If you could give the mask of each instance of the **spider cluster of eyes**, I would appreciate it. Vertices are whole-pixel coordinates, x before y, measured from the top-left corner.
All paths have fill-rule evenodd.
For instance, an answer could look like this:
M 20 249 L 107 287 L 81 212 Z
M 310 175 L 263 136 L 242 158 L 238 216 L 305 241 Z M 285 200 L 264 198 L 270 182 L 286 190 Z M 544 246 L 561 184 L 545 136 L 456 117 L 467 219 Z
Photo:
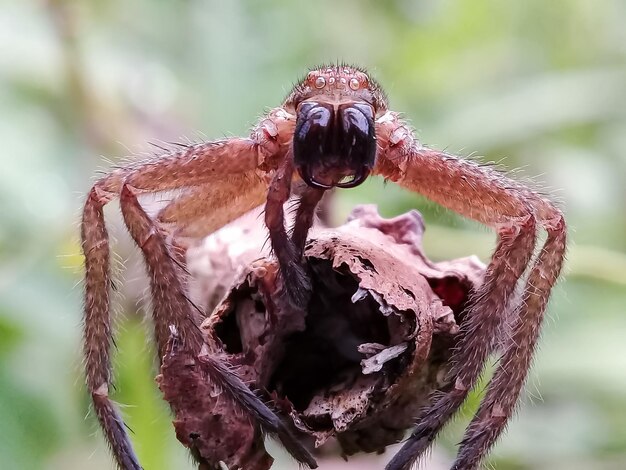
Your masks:
M 335 71 L 331 69 L 328 69 L 323 72 L 327 77 L 318 74 L 321 72 L 310 72 L 307 81 L 312 84 L 317 89 L 324 89 L 326 86 L 344 88 L 347 86 L 351 89 L 355 91 L 359 90 L 363 86 L 360 80 L 353 76 L 353 77 L 349 79 L 344 76 L 335 76 Z M 340 71 L 349 76 L 354 74 L 354 72 L 348 69 L 344 69 L 346 70 Z

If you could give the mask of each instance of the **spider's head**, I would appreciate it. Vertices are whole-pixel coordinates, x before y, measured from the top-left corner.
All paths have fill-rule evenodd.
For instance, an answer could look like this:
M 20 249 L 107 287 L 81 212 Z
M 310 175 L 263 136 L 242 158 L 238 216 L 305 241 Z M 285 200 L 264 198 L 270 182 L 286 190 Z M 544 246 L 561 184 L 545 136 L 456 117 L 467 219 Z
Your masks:
M 300 175 L 307 185 L 322 189 L 328 189 L 332 187 L 350 188 L 361 184 L 368 176 L 375 164 L 376 148 L 375 117 L 386 111 L 386 101 L 384 95 L 376 83 L 363 71 L 352 67 L 342 66 L 330 66 L 311 71 L 301 83 L 297 85 L 285 104 L 294 108 L 297 116 L 293 140 L 294 163 Z

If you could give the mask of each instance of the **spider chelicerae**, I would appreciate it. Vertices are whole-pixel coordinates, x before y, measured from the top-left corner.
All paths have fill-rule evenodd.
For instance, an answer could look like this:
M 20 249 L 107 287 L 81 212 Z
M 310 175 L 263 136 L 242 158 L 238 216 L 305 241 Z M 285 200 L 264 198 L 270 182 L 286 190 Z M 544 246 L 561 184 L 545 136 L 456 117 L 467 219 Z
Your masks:
M 265 223 L 284 284 L 283 301 L 291 308 L 306 310 L 312 289 L 302 256 L 316 208 L 327 189 L 356 187 L 370 175 L 378 175 L 460 214 L 495 229 L 498 242 L 481 285 L 470 302 L 468 319 L 463 325 L 446 382 L 415 421 L 415 427 L 386 470 L 408 470 L 421 456 L 473 389 L 489 355 L 497 351 L 500 359 L 479 407 L 462 440 L 453 469 L 476 469 L 505 427 L 513 413 L 530 366 L 550 292 L 561 271 L 566 245 L 566 228 L 562 213 L 547 198 L 491 167 L 423 146 L 397 112 L 389 110 L 384 92 L 365 70 L 343 64 L 314 68 L 291 92 L 284 102 L 261 119 L 249 136 L 181 146 L 161 156 L 114 169 L 94 183 L 86 198 L 81 228 L 85 267 L 84 349 L 87 383 L 95 411 L 118 465 L 124 469 L 141 469 L 120 416 L 109 396 L 111 328 L 110 313 L 110 252 L 102 207 L 118 197 L 125 225 L 142 252 L 149 276 L 156 342 L 161 359 L 173 329 L 185 349 L 199 353 L 204 343 L 197 323 L 201 320 L 185 294 L 185 283 L 175 257 L 173 240 L 198 233 L 209 234 L 265 202 Z M 214 361 L 210 376 L 263 430 L 275 434 L 294 458 L 313 469 L 317 466 L 313 457 L 275 413 L 216 357 Z M 152 218 L 138 201 L 138 194 L 178 190 L 177 196 Z M 291 233 L 285 227 L 284 203 L 290 198 L 294 183 L 302 187 Z M 547 233 L 542 249 L 534 253 L 538 228 Z M 174 223 L 177 228 L 167 237 L 162 227 Z M 510 325 L 504 338 L 499 337 L 505 322 Z

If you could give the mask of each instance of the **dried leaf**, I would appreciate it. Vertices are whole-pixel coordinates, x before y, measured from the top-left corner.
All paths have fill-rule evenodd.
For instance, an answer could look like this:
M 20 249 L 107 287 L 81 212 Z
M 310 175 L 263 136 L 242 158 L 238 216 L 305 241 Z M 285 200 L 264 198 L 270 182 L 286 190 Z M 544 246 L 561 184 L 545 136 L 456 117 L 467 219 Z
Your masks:
M 421 216 L 414 211 L 392 219 L 381 219 L 374 206 L 359 206 L 346 224 L 335 229 L 315 228 L 305 250 L 314 288 L 308 314 L 285 308 L 280 296 L 281 282 L 275 262 L 267 257 L 258 258 L 264 235 L 244 221 L 238 226 L 239 240 L 230 226 L 228 240 L 221 244 L 219 233 L 187 253 L 194 280 L 189 289 L 197 304 L 213 308 L 217 286 L 231 286 L 202 325 L 210 353 L 227 361 L 244 381 L 274 403 L 274 408 L 319 447 L 331 438 L 336 438 L 345 456 L 361 451 L 378 452 L 401 438 L 434 389 L 442 385 L 458 325 L 462 322 L 467 298 L 482 280 L 484 266 L 474 257 L 438 263 L 429 261 L 420 246 L 424 228 Z M 213 389 L 195 358 L 172 347 L 163 365 L 159 383 L 176 416 L 175 424 L 179 440 L 207 460 L 254 470 L 270 469 L 273 460 L 265 452 L 258 426 L 245 418 L 235 405 Z

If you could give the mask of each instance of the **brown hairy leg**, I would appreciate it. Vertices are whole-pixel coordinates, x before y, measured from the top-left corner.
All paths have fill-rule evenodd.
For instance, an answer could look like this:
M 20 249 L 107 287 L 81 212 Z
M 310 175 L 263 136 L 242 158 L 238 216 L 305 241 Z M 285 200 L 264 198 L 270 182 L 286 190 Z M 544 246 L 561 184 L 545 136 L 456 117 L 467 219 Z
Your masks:
M 109 311 L 110 262 L 108 239 L 102 207 L 108 201 L 100 197 L 95 187 L 88 195 L 84 209 L 81 229 L 82 247 L 85 257 L 85 306 L 84 329 L 84 351 L 87 374 L 87 386 L 92 398 L 94 410 L 104 431 L 105 436 L 119 466 L 124 469 L 136 470 L 141 468 L 128 437 L 122 418 L 108 395 L 110 380 L 110 344 L 112 335 Z
M 191 238 L 198 239 L 203 238 L 232 221 L 239 216 L 261 205 L 266 199 L 268 183 L 254 172 L 249 172 L 230 178 L 228 182 L 219 185 L 209 184 L 198 186 L 176 197 L 165 207 L 160 211 L 156 218 L 159 225 L 174 226 L 174 238 Z
M 171 326 L 175 329 L 184 349 L 194 352 L 198 354 L 203 343 L 202 334 L 198 327 L 203 316 L 202 312 L 192 310 L 192 304 L 185 295 L 181 279 L 182 268 L 178 266 L 172 257 L 161 231 L 145 212 L 137 200 L 134 188 L 124 183 L 120 196 L 120 206 L 125 224 L 131 236 L 142 252 L 150 281 L 151 299 L 151 306 L 159 360 L 165 355 L 167 344 L 171 334 Z
M 294 172 L 293 157 L 291 149 L 276 172 L 270 184 L 265 209 L 265 223 L 269 231 L 271 246 L 280 266 L 280 275 L 282 276 L 285 301 L 293 307 L 301 310 L 306 309 L 310 296 L 311 286 L 309 278 L 294 241 L 288 236 L 285 223 L 284 205 L 290 197 L 292 180 Z
M 456 347 L 448 377 L 448 385 L 438 392 L 434 402 L 420 416 L 417 425 L 410 438 L 388 465 L 389 469 L 408 469 L 416 458 L 433 442 L 438 432 L 463 403 L 483 369 L 487 357 L 493 350 L 493 341 L 504 314 L 509 299 L 514 292 L 517 281 L 523 273 L 531 257 L 535 238 L 534 221 L 531 217 L 526 224 L 499 231 L 499 240 L 493 255 L 494 260 L 488 267 L 481 287 L 475 294 L 461 331 L 461 335 Z
M 149 218 L 139 203 L 132 188 L 125 184 L 119 198 L 126 226 L 143 253 L 150 278 L 156 336 L 160 359 L 165 355 L 167 343 L 172 333 L 171 326 L 175 327 L 177 339 L 182 343 L 182 348 L 198 355 L 203 342 L 201 333 L 194 318 L 201 314 L 185 294 L 180 275 L 180 269 L 170 255 L 166 242 L 154 221 Z M 248 415 L 261 425 L 263 431 L 278 438 L 293 457 L 312 468 L 317 466 L 315 460 L 305 447 L 299 442 L 282 420 L 261 401 L 241 380 L 229 367 L 207 353 L 203 353 L 200 358 L 210 379 L 214 382 Z
M 566 244 L 566 232 L 561 218 L 555 224 L 547 226 L 548 238 L 533 266 L 522 298 L 516 310 L 516 316 L 510 339 L 505 343 L 504 350 L 486 394 L 461 443 L 461 449 L 453 466 L 456 470 L 477 468 L 484 457 L 506 426 L 508 417 L 514 413 L 518 397 L 525 382 L 528 369 L 530 368 L 548 298 L 547 294 L 560 274 L 562 259 Z
M 325 190 L 307 187 L 304 190 L 299 200 L 292 231 L 291 238 L 296 250 L 297 259 L 301 259 L 303 255 L 308 233 L 314 222 L 317 208 L 325 193 Z
M 422 194 L 441 205 L 496 229 L 499 236 L 499 241 L 485 275 L 484 283 L 474 297 L 454 355 L 447 385 L 434 396 L 432 401 L 419 418 L 415 429 L 403 447 L 387 466 L 387 470 L 408 470 L 432 442 L 443 426 L 458 409 L 476 383 L 488 356 L 493 351 L 497 334 L 506 312 L 507 304 L 533 253 L 537 224 L 549 233 L 544 247 L 530 270 L 517 311 L 519 317 L 513 329 L 513 338 L 505 344 L 506 349 L 479 410 L 462 443 L 454 469 L 475 469 L 503 429 L 512 412 L 525 380 L 549 294 L 560 272 L 565 252 L 566 229 L 562 214 L 546 199 L 494 170 L 454 156 L 422 147 L 413 137 L 409 129 L 399 121 L 394 113 L 388 113 L 378 121 L 377 135 L 380 147 L 376 172 L 408 189 Z M 486 433 L 482 429 L 487 424 L 496 424 L 495 428 Z

